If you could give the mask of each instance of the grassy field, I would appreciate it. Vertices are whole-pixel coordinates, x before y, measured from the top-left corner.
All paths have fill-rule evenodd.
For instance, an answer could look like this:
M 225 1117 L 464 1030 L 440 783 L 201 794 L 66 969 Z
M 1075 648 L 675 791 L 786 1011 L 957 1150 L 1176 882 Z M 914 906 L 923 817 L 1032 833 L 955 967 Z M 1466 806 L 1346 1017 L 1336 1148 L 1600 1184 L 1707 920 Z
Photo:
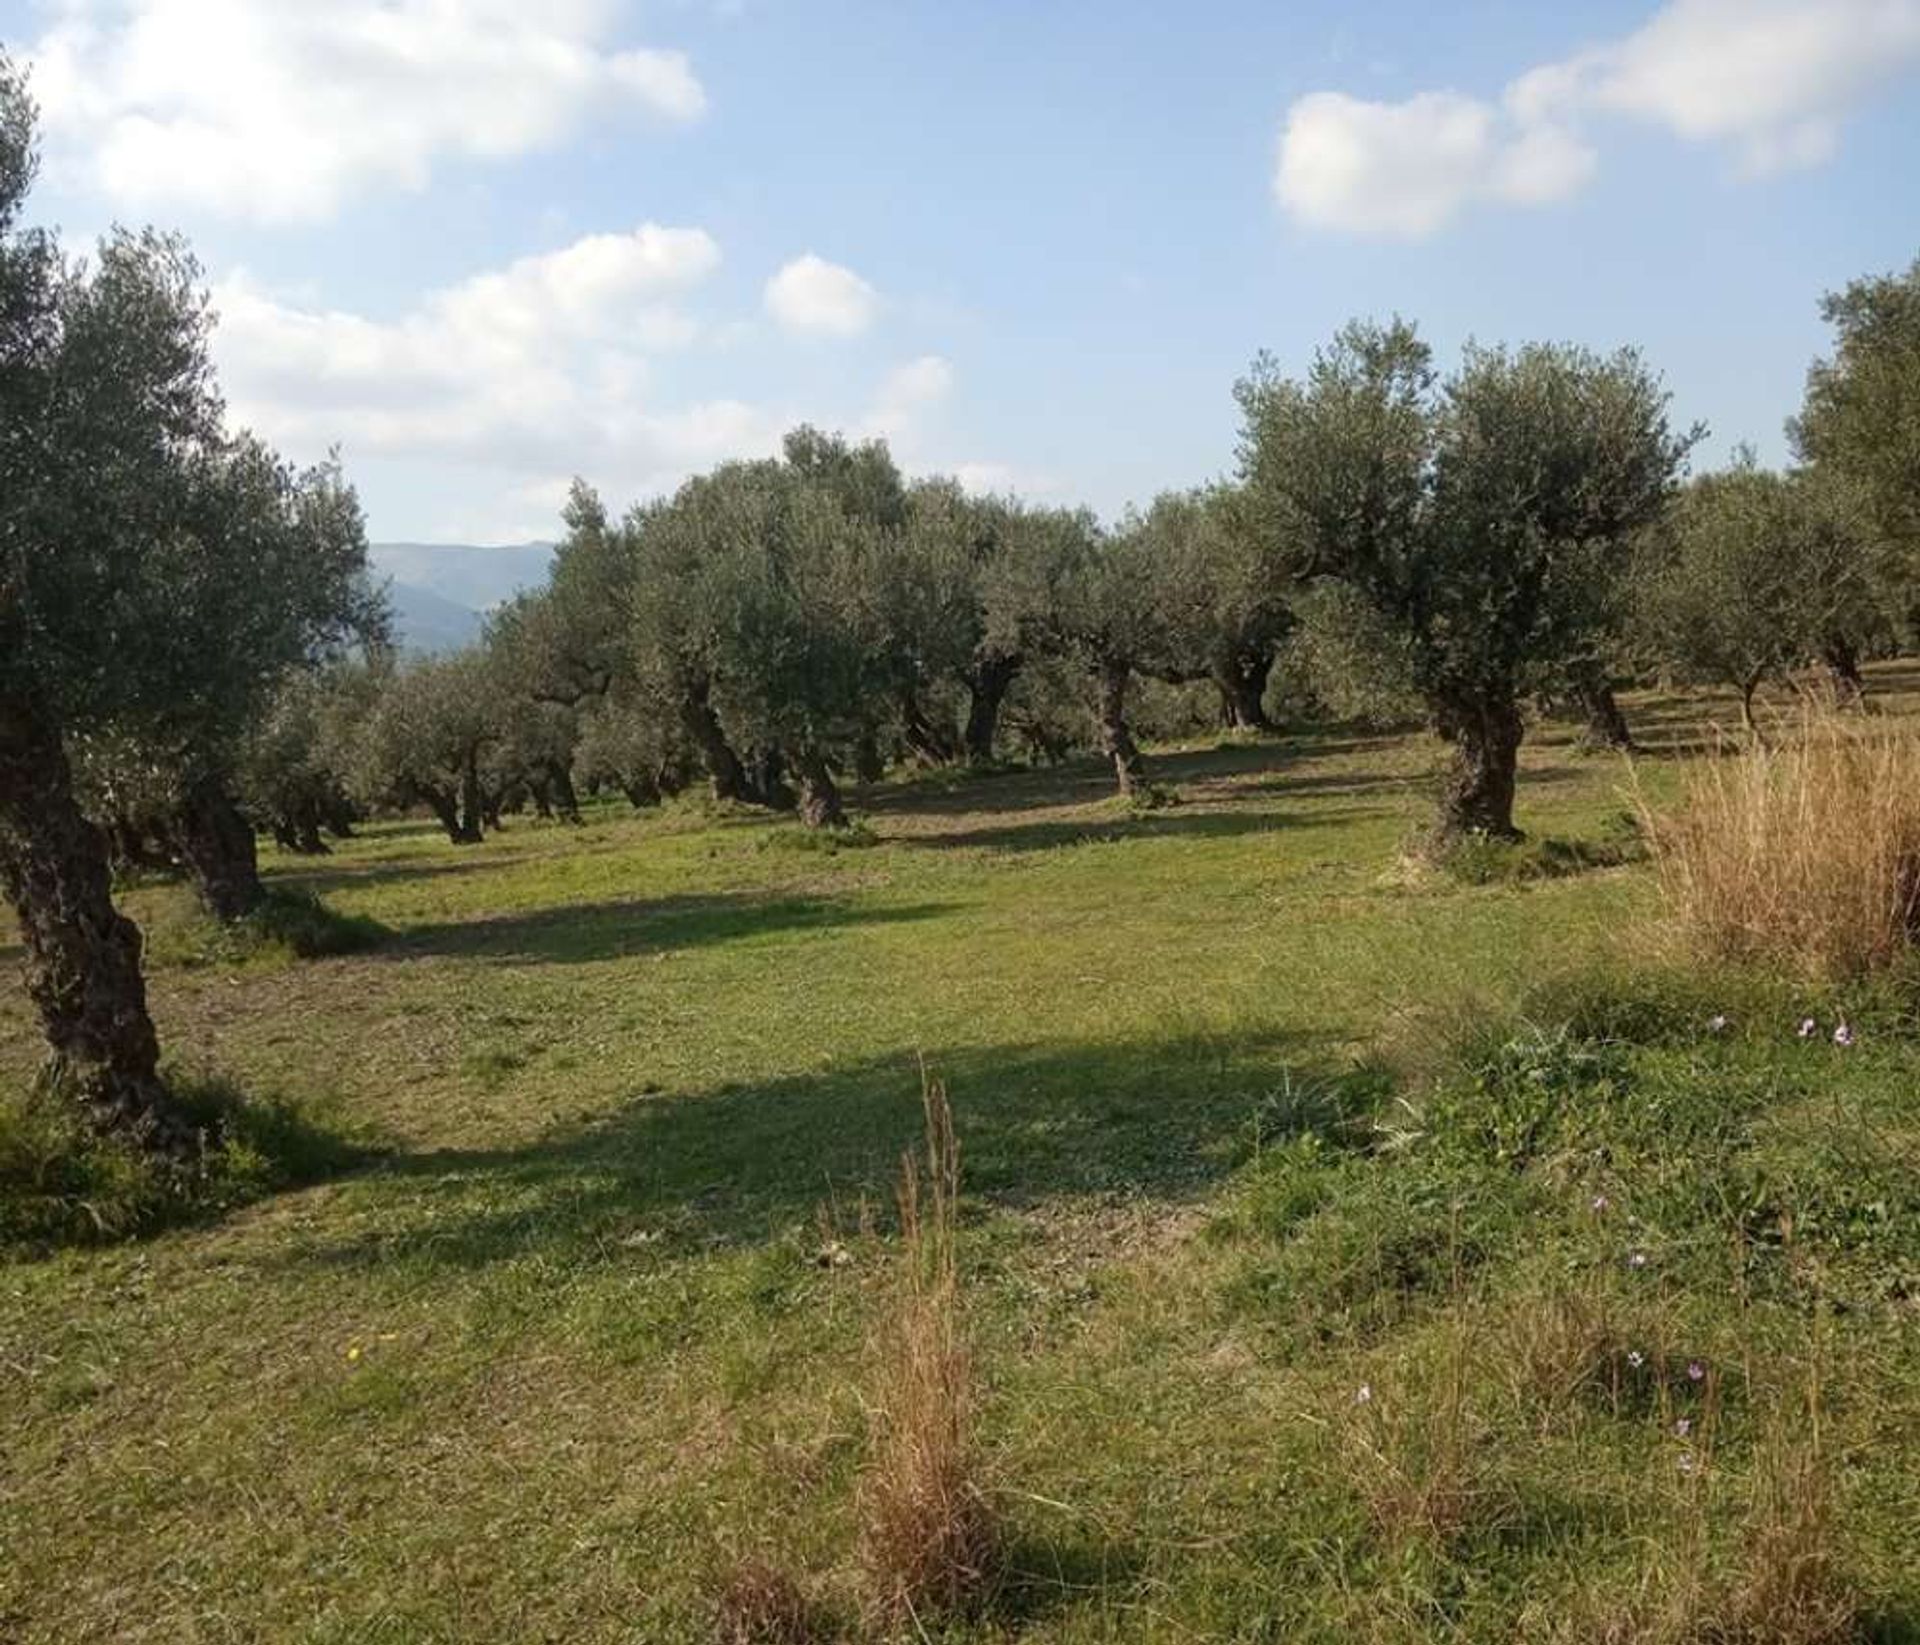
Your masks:
M 899 1269 L 890 1183 L 919 1130 L 922 1061 L 950 1087 L 964 1156 L 963 1299 L 980 1387 L 978 1450 L 1000 1536 L 993 1589 L 972 1617 L 922 1619 L 907 1636 L 975 1641 L 1920 1639 L 1919 1031 L 1898 988 L 1845 996 L 1646 959 L 1658 900 L 1644 863 L 1480 884 L 1390 871 L 1428 803 L 1424 738 L 1333 732 L 1163 755 L 1183 804 L 1139 816 L 1114 809 L 1098 767 L 878 787 L 856 798 L 878 844 L 831 852 L 763 819 L 597 809 L 579 830 L 525 823 L 462 851 L 415 823 L 376 827 L 320 865 L 273 858 L 269 873 L 387 929 L 367 952 L 320 961 L 225 957 L 171 886 L 127 894 L 150 934 L 154 1007 L 175 1066 L 287 1101 L 355 1151 L 318 1181 L 149 1238 L 18 1251 L 0 1265 L 0 1637 L 25 1641 L 667 1641 L 713 1639 L 713 1600 L 743 1560 L 785 1568 L 812 1595 L 819 1637 L 862 1638 L 855 1547 L 876 1333 Z M 1613 858 L 1638 791 L 1660 803 L 1706 703 L 1631 704 L 1651 751 L 1637 762 L 1581 756 L 1550 727 L 1524 751 L 1523 824 Z M 23 1085 L 38 1054 L 22 997 L 0 995 L 0 1085 Z M 1855 1612 L 1838 1635 L 1765 1623 L 1831 1587 Z

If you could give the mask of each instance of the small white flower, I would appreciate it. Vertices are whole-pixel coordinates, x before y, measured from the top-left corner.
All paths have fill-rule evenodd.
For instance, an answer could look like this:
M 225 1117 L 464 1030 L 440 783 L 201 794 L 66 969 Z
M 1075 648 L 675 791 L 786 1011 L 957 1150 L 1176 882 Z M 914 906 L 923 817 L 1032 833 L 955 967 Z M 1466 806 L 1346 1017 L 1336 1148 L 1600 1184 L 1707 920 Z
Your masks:
M 1354 1396 L 1354 1400 L 1357 1405 L 1365 1405 L 1371 1402 L 1373 1395 L 1370 1384 L 1363 1383 L 1357 1389 Z

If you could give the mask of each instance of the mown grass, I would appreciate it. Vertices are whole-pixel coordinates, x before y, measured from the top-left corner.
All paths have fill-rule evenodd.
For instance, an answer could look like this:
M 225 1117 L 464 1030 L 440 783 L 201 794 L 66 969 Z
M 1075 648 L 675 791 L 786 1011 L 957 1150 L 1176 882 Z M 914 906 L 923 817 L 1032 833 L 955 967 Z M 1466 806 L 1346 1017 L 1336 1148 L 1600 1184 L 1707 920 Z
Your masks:
M 1431 749 L 1416 737 L 1333 733 L 1170 753 L 1156 773 L 1183 803 L 1139 815 L 1114 808 L 1098 766 L 879 788 L 857 796 L 873 845 L 849 852 L 762 849 L 783 826 L 686 805 L 643 819 L 600 808 L 577 830 L 522 825 L 458 854 L 410 824 L 368 831 L 322 868 L 273 860 L 272 878 L 388 933 L 367 951 L 297 964 L 161 959 L 152 992 L 172 1057 L 378 1148 L 354 1168 L 146 1238 L 17 1252 L 0 1284 L 0 1635 L 30 1640 L 568 1641 L 860 1636 L 873 1348 L 899 1295 L 893 1176 L 921 1127 L 919 1056 L 949 1088 L 966 1162 L 956 1273 L 996 1536 L 991 1593 L 923 1636 L 959 1640 L 1805 1640 L 1753 1622 L 1788 1607 L 1760 1578 L 1791 1567 L 1839 1637 L 1906 1639 L 1920 1627 L 1920 1441 L 1914 995 L 1903 983 L 1813 984 L 1640 962 L 1657 890 L 1647 864 L 1607 859 L 1634 787 L 1618 759 L 1574 757 L 1567 732 L 1529 742 L 1522 822 L 1568 848 L 1552 870 L 1406 880 L 1391 865 L 1424 811 Z M 1639 792 L 1671 796 L 1699 703 L 1639 703 Z M 25 1081 L 35 1052 L 22 1001 L 0 1002 L 0 1080 Z M 1779 1504 L 1816 1477 L 1826 1495 L 1812 1530 Z M 176 893 L 130 892 L 145 917 Z

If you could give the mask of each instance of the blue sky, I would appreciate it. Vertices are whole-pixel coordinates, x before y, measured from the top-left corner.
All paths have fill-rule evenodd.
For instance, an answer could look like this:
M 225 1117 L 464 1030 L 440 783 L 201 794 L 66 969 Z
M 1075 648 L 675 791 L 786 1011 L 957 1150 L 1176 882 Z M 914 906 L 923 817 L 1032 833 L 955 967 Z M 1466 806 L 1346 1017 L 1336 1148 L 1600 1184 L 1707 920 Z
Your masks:
M 339 444 L 378 538 L 505 541 L 550 533 L 567 476 L 580 471 L 622 505 L 723 457 L 765 450 L 795 418 L 889 436 L 907 466 L 1113 511 L 1231 465 L 1234 377 L 1262 346 L 1293 368 L 1350 315 L 1407 313 L 1448 358 L 1464 338 L 1636 343 L 1667 376 L 1678 418 L 1711 424 L 1710 461 L 1743 440 L 1778 460 L 1808 360 L 1822 348 L 1821 291 L 1920 254 L 1920 0 L 1670 0 L 1665 4 L 983 3 L 543 0 L 0 0 L 0 41 L 33 64 L 48 154 L 37 213 L 82 237 L 115 218 L 180 226 L 198 247 L 225 318 L 217 351 L 235 411 L 301 460 Z

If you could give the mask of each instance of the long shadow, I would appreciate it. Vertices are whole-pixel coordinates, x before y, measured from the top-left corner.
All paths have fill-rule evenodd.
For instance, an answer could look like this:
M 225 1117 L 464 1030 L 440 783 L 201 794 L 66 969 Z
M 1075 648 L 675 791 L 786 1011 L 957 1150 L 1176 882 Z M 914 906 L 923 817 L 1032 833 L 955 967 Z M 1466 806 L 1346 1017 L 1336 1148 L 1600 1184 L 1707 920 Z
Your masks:
M 921 1126 L 919 1059 L 904 1051 L 833 1069 L 689 1094 L 633 1095 L 618 1112 L 599 1122 L 509 1150 L 446 1150 L 390 1157 L 374 1173 L 408 1181 L 405 1222 L 288 1252 L 288 1264 L 362 1265 L 412 1256 L 439 1266 L 478 1267 L 535 1252 L 582 1261 L 669 1257 L 764 1243 L 835 1204 L 851 1221 L 861 1205 L 885 1208 L 903 1151 L 917 1144 Z M 1033 1207 L 1062 1196 L 1113 1196 L 1183 1202 L 1196 1197 L 1261 1144 L 1311 1129 L 1356 1146 L 1364 1137 L 1358 1118 L 1380 1099 L 1377 1081 L 1341 1070 L 1328 1040 L 1296 1034 L 1168 1035 L 1146 1040 L 934 1050 L 925 1064 L 948 1084 L 961 1140 L 967 1195 L 1004 1206 Z
M 1113 841 L 1170 838 L 1225 838 L 1340 825 L 1386 813 L 1364 808 L 1341 808 L 1300 815 L 1281 815 L 1269 810 L 1173 810 L 1135 815 L 1097 815 L 903 836 L 903 845 L 941 849 L 983 849 L 1005 853 L 1031 852 Z
M 503 867 L 523 859 L 484 854 L 484 848 L 474 848 L 475 853 L 452 861 L 410 860 L 376 861 L 325 867 L 269 867 L 265 872 L 268 879 L 322 895 L 332 891 L 406 881 L 461 876 Z
M 712 894 L 544 907 L 528 912 L 409 927 L 379 950 L 377 957 L 396 959 L 441 956 L 520 964 L 578 964 L 749 939 L 779 933 L 922 920 L 946 912 L 947 904 L 865 905 L 838 898 Z
M 1115 792 L 1112 769 L 1104 760 L 1085 755 L 1049 768 L 969 776 L 945 783 L 928 780 L 881 783 L 862 791 L 861 804 L 877 816 L 946 816 L 990 811 L 1003 813 L 1056 808 L 1099 801 Z M 1214 747 L 1150 752 L 1146 761 L 1150 778 L 1173 785 L 1282 770 L 1307 754 L 1364 746 L 1314 738 L 1277 736 L 1259 741 L 1222 743 Z M 1367 747 L 1392 739 L 1373 739 Z

